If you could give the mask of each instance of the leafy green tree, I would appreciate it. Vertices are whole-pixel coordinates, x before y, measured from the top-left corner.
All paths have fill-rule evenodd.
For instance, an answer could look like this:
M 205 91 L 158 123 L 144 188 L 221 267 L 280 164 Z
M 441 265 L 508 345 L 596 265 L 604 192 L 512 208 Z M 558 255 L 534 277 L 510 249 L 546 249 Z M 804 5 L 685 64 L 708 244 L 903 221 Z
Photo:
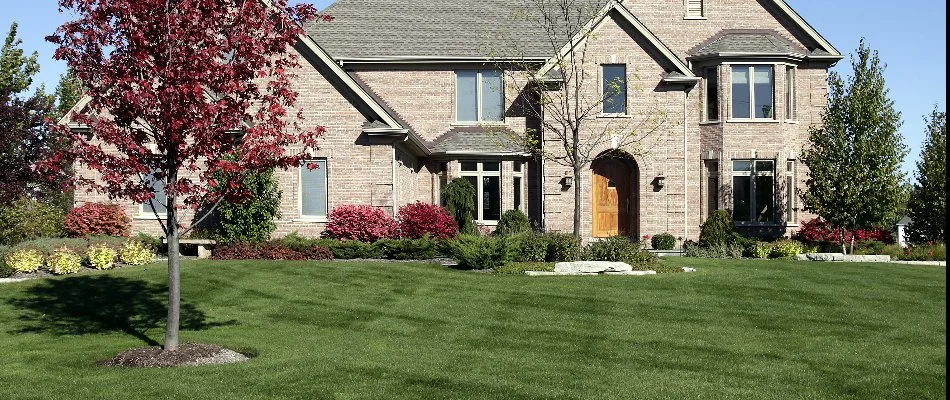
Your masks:
M 888 224 L 901 204 L 903 175 L 900 165 L 907 151 L 898 129 L 902 123 L 900 114 L 889 97 L 883 75 L 885 65 L 881 63 L 877 51 L 871 50 L 862 38 L 856 53 L 851 59 L 853 74 L 846 82 L 835 72 L 830 72 L 828 108 L 821 125 L 811 128 L 809 134 L 809 144 L 803 152 L 802 159 L 809 171 L 806 187 L 801 193 L 805 210 L 815 212 L 835 228 L 842 228 L 839 238 L 843 253 L 846 249 L 844 230 L 853 231 L 859 228 L 883 227 Z
M 470 182 L 463 178 L 455 178 L 443 189 L 442 198 L 442 202 L 451 216 L 455 219 L 459 227 L 459 233 L 474 234 L 477 230 L 473 221 L 475 213 L 475 204 L 476 192 L 474 187 Z
M 0 51 L 0 96 L 17 94 L 23 92 L 29 88 L 32 83 L 33 77 L 40 69 L 37 52 L 33 52 L 30 56 L 26 56 L 24 52 L 20 47 L 22 40 L 17 37 L 17 29 L 18 23 L 12 23 L 8 34 Z
M 67 71 L 66 73 L 61 75 L 59 82 L 55 90 L 57 118 L 61 118 L 78 102 L 82 95 L 82 88 L 81 84 L 71 71 Z
M 276 228 L 275 218 L 279 218 L 281 193 L 278 188 L 273 169 L 259 171 L 247 172 L 239 178 L 234 177 L 226 178 L 221 182 L 222 187 L 237 186 L 250 193 L 243 201 L 224 201 L 217 208 L 218 220 L 216 231 L 216 238 L 223 243 L 240 242 L 263 242 L 269 239 L 272 233 Z M 228 182 L 238 178 L 239 182 Z
M 946 159 L 946 113 L 939 111 L 935 108 L 929 116 L 924 118 L 927 122 L 927 134 L 915 174 L 917 181 L 908 206 L 909 215 L 913 221 L 908 230 L 909 239 L 911 243 L 918 244 L 929 242 L 945 242 L 946 222 L 946 184 L 947 180 Z

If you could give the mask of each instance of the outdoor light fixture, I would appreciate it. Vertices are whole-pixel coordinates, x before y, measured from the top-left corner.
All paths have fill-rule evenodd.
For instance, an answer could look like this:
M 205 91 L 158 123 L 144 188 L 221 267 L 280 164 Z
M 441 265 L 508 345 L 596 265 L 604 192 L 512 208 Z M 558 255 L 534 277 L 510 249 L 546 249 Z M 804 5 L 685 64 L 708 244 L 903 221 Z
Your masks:
M 569 176 L 565 176 L 562 180 L 562 185 L 565 187 L 571 187 L 573 184 L 573 177 Z
M 664 176 L 662 172 L 658 174 L 658 175 L 656 178 L 656 184 L 657 188 L 661 188 L 664 187 L 665 176 Z

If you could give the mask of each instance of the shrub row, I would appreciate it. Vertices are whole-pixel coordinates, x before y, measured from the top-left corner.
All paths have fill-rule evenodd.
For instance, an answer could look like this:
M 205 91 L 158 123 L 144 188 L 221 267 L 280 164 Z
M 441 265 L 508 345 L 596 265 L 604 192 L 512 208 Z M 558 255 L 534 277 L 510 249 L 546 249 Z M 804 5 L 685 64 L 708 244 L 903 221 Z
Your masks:
M 806 251 L 804 244 L 794 240 L 784 239 L 773 242 L 755 242 L 748 252 L 750 256 L 761 259 L 770 258 L 774 258 L 791 259 Z
M 83 239 L 68 239 L 45 238 L 25 242 L 0 250 L 3 266 L 0 270 L 5 270 L 7 275 L 14 273 L 33 273 L 44 269 L 54 274 L 68 274 L 78 272 L 84 264 L 95 269 L 107 269 L 112 267 L 117 260 L 128 265 L 142 265 L 154 261 L 155 255 L 154 250 L 138 241 L 112 237 L 88 237 Z
M 458 231 L 458 225 L 445 208 L 437 205 L 417 202 L 400 207 L 395 218 L 391 217 L 379 208 L 365 205 L 344 205 L 336 207 L 329 213 L 326 233 L 328 237 L 343 240 L 356 240 L 364 242 L 372 242 L 382 239 L 402 238 L 417 239 L 427 236 L 441 239 L 455 237 Z
M 302 250 L 295 250 L 276 242 L 254 243 L 243 242 L 218 246 L 214 249 L 213 258 L 219 260 L 236 260 L 257 259 L 280 260 L 323 260 L 334 259 L 332 254 L 326 247 L 313 247 Z
M 521 268 L 504 266 L 513 262 L 537 265 L 544 262 L 551 263 L 565 261 L 574 261 L 579 259 L 601 261 L 621 261 L 642 269 L 653 264 L 657 259 L 655 255 L 642 249 L 640 242 L 631 242 L 628 238 L 619 236 L 595 242 L 582 249 L 579 241 L 575 236 L 568 234 L 550 233 L 546 234 L 531 233 L 504 237 L 492 237 L 469 235 L 462 235 L 455 241 L 448 241 L 449 255 L 458 262 L 459 269 L 500 269 L 507 272 Z

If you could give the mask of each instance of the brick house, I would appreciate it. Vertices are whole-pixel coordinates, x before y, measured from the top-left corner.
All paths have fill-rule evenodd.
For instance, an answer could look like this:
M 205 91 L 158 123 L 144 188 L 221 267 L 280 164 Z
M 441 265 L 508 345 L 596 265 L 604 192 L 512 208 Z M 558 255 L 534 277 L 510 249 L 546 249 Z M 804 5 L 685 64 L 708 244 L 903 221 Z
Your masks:
M 565 82 L 547 35 L 521 18 L 514 1 L 339 0 L 324 11 L 336 19 L 330 23 L 312 23 L 294 49 L 303 57 L 296 88 L 306 121 L 329 128 L 315 160 L 321 168 L 277 171 L 283 197 L 277 236 L 294 231 L 315 237 L 323 231 L 328 210 L 343 204 L 369 204 L 391 213 L 407 202 L 439 202 L 441 187 L 456 176 L 468 179 L 477 187 L 477 221 L 492 226 L 506 209 L 521 209 L 544 230 L 571 232 L 574 204 L 572 171 L 549 160 L 564 152 L 562 143 L 544 128 L 548 115 L 524 111 L 543 109 L 525 96 L 528 85 Z M 712 210 L 728 209 L 741 228 L 760 234 L 785 235 L 807 216 L 799 210 L 794 192 L 804 181 L 806 172 L 797 160 L 810 126 L 819 122 L 826 105 L 828 69 L 843 56 L 782 0 L 578 1 L 591 9 L 585 37 L 557 37 L 556 49 L 585 53 L 578 68 L 591 77 L 584 94 L 598 101 L 609 96 L 586 125 L 591 132 L 604 132 L 613 124 L 633 123 L 646 115 L 662 115 L 666 122 L 650 139 L 633 147 L 607 139 L 591 150 L 598 157 L 581 171 L 581 231 L 585 239 L 622 234 L 636 238 L 665 232 L 695 240 L 699 227 Z M 128 204 L 134 230 L 158 233 L 153 214 L 141 205 Z M 550 157 L 533 157 L 529 149 L 505 138 L 504 132 L 518 133 L 539 132 L 537 147 Z M 105 200 L 94 195 L 77 193 L 77 202 Z M 618 83 L 616 91 L 604 88 Z

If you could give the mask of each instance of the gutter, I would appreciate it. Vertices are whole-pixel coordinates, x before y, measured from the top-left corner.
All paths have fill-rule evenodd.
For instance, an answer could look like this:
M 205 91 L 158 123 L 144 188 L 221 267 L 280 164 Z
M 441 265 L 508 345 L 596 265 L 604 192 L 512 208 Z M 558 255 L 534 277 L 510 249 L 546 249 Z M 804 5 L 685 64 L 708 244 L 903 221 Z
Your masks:
M 340 57 L 335 59 L 341 67 L 346 63 L 354 64 L 381 64 L 398 63 L 421 64 L 460 63 L 487 63 L 510 62 L 510 63 L 519 62 L 543 63 L 549 58 L 545 57 L 482 57 L 460 56 L 389 56 L 385 57 Z

